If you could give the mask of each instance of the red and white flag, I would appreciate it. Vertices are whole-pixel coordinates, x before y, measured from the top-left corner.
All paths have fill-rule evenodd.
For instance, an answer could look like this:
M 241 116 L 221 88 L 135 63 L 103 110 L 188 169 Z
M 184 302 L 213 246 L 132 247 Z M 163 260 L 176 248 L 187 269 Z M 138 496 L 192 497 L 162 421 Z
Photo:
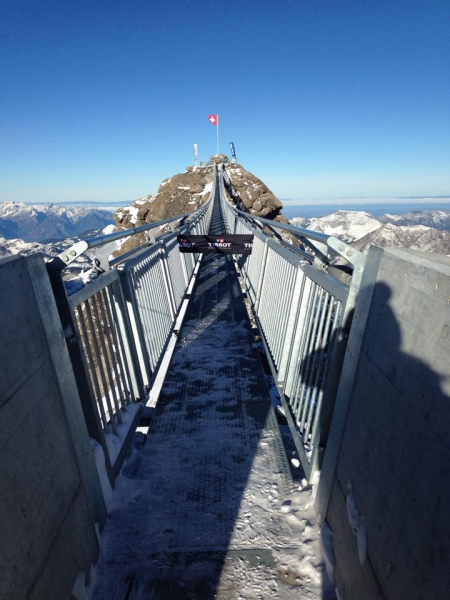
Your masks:
M 218 126 L 218 116 L 217 114 L 213 114 L 208 116 L 208 121 L 214 125 Z

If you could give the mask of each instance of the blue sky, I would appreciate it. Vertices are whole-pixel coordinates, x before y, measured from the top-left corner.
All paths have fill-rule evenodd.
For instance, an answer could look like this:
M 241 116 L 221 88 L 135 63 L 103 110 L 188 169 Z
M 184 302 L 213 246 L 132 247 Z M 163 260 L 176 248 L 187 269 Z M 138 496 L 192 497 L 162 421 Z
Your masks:
M 449 0 L 295 0 L 231 0 L 226 2 L 143 0 L 2 0 L 0 11 L 1 130 L 0 135 L 0 201 L 129 201 L 156 191 L 161 181 L 193 163 L 193 142 L 198 143 L 200 160 L 207 160 L 216 150 L 216 129 L 207 120 L 208 113 L 220 114 L 220 151 L 229 153 L 228 142 L 234 141 L 239 162 L 263 180 L 281 198 L 390 197 L 424 195 L 450 195 L 450 8 Z

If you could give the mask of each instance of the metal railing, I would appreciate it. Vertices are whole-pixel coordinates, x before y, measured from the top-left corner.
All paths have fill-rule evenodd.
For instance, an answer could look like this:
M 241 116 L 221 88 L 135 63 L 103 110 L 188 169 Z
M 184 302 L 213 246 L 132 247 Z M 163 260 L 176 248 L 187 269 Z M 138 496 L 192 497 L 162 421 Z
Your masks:
M 319 469 L 331 419 L 351 317 L 359 287 L 365 260 L 365 256 L 337 238 L 250 215 L 232 206 L 226 197 L 223 180 L 228 175 L 217 172 L 209 201 L 196 212 L 137 228 L 79 242 L 48 264 L 49 270 L 90 435 L 102 445 L 111 482 L 117 474 L 164 354 L 198 258 L 196 254 L 179 253 L 176 234 L 207 234 L 210 226 L 216 187 L 218 181 L 223 217 L 230 233 L 250 233 L 254 235 L 253 253 L 237 259 L 249 301 L 251 305 L 303 466 L 309 479 Z M 69 297 L 65 293 L 61 275 L 64 268 L 89 248 L 99 248 L 96 263 L 103 271 L 96 280 Z M 144 232 L 149 244 L 112 259 L 111 241 Z
M 118 473 L 137 425 L 142 415 L 142 410 L 168 343 L 181 305 L 195 268 L 198 254 L 179 254 L 176 238 L 177 234 L 207 234 L 211 217 L 215 188 L 214 184 L 210 199 L 196 212 L 136 228 L 88 239 L 77 243 L 47 264 L 67 343 L 90 436 L 102 445 L 107 471 L 112 483 Z M 100 248 L 95 262 L 101 272 L 98 277 L 74 294 L 67 296 L 62 277 L 65 268 L 89 248 Z M 148 243 L 113 259 L 111 242 L 145 232 Z M 172 230 L 166 233 L 162 230 L 168 227 Z
M 117 265 L 125 294 L 133 319 L 132 326 L 145 386 L 149 386 L 162 358 L 167 341 L 195 267 L 198 254 L 179 254 L 175 232 L 162 237 L 156 244 L 138 251 L 134 256 Z M 211 216 L 212 200 L 195 218 L 178 229 L 177 233 L 194 234 L 198 235 L 207 233 Z
M 319 470 L 332 415 L 348 333 L 365 262 L 365 256 L 347 244 L 334 237 L 251 215 L 240 210 L 230 203 L 222 185 L 221 200 L 228 230 L 232 233 L 251 233 L 255 236 L 252 255 L 238 257 L 238 265 L 274 377 L 302 464 L 309 479 Z M 288 237 L 298 240 L 298 248 L 287 241 Z M 336 259 L 345 260 L 345 265 L 336 264 Z M 235 202 L 240 200 L 232 193 Z

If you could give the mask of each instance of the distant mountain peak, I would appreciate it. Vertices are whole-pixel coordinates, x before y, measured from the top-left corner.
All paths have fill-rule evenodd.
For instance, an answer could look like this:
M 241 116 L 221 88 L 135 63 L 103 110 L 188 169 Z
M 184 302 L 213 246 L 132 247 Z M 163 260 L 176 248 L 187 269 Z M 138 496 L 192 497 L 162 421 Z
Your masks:
M 112 212 L 95 208 L 55 205 L 51 203 L 35 205 L 11 201 L 0 204 L 0 235 L 7 239 L 19 238 L 27 242 L 43 242 L 50 239 L 62 239 L 82 235 L 91 230 L 98 230 L 113 222 Z
M 377 218 L 364 211 L 339 210 L 324 217 L 308 219 L 302 218 L 294 218 L 290 220 L 293 225 L 325 233 L 347 241 L 363 252 L 367 252 L 370 245 L 382 247 L 400 247 L 448 255 L 450 254 L 450 211 L 436 210 L 418 211 L 411 211 L 401 215 L 394 215 L 386 214 Z

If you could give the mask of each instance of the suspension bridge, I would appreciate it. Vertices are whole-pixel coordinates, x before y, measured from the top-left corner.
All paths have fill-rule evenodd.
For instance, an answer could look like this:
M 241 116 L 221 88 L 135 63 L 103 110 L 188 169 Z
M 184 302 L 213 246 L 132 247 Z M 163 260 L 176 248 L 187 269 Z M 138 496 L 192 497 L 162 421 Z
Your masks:
M 18 581 L 15 569 L 4 569 L 0 591 L 4 598 L 57 598 L 74 597 L 133 599 L 333 598 L 336 590 L 347 598 L 437 598 L 445 573 L 435 566 L 432 581 L 416 568 L 421 555 L 412 545 L 404 556 L 399 550 L 394 559 L 412 574 L 408 585 L 393 574 L 394 557 L 386 568 L 378 564 L 386 540 L 373 520 L 391 496 L 371 487 L 377 476 L 367 477 L 368 464 L 374 468 L 385 447 L 367 442 L 395 421 L 398 433 L 407 413 L 414 427 L 398 436 L 400 446 L 416 430 L 441 453 L 431 468 L 434 473 L 446 464 L 445 430 L 429 418 L 433 410 L 444 411 L 446 392 L 439 374 L 425 369 L 427 348 L 417 360 L 400 351 L 400 339 L 408 340 L 408 328 L 400 328 L 395 315 L 414 326 L 423 303 L 411 300 L 425 294 L 434 301 L 434 320 L 448 297 L 450 265 L 398 251 L 388 253 L 374 248 L 367 257 L 340 239 L 245 213 L 235 201 L 226 171 L 217 168 L 210 200 L 195 213 L 79 242 L 45 266 L 39 257 L 1 262 L 6 311 L 3 316 L 5 348 L 13 348 L 14 323 L 28 332 L 5 357 L 4 412 L 25 390 L 35 389 L 40 402 L 32 426 L 18 409 L 5 431 L 3 448 L 16 431 L 28 431 L 38 461 L 23 478 L 14 476 L 14 457 L 5 460 L 12 487 L 4 485 L 12 511 L 33 512 L 33 496 L 46 480 L 52 492 L 41 497 L 46 517 L 44 540 L 17 515 L 13 520 L 24 541 L 17 544 L 7 526 L 6 550 L 27 575 Z M 297 506 L 299 481 L 295 481 L 273 405 L 275 387 L 301 464 L 304 488 L 319 483 L 313 520 L 301 514 Z M 179 239 L 195 236 L 252 235 L 251 254 L 212 253 L 180 252 Z M 68 297 L 64 285 L 64 269 L 89 249 L 97 249 L 98 278 Z M 431 385 L 436 403 L 429 408 L 404 406 L 406 379 L 398 374 L 415 372 L 420 365 L 420 376 L 414 386 Z M 114 258 L 113 242 L 138 232 L 146 235 L 148 244 Z M 323 557 L 308 534 L 315 521 L 328 520 L 330 541 Z M 392 531 L 405 531 L 409 508 L 390 506 L 385 517 Z M 448 544 L 442 533 L 433 533 L 434 542 L 445 554 Z M 433 596 L 410 596 L 411 588 L 433 590 Z M 402 496 L 406 501 L 413 485 L 401 478 Z M 398 473 L 399 465 L 391 448 L 389 458 L 391 472 Z M 54 398 L 52 412 L 46 410 L 43 398 Z M 445 326 L 439 335 L 445 353 Z M 444 358 L 434 354 L 436 370 Z M 397 310 L 389 308 L 393 292 Z M 10 303 L 12 293 L 21 300 Z

